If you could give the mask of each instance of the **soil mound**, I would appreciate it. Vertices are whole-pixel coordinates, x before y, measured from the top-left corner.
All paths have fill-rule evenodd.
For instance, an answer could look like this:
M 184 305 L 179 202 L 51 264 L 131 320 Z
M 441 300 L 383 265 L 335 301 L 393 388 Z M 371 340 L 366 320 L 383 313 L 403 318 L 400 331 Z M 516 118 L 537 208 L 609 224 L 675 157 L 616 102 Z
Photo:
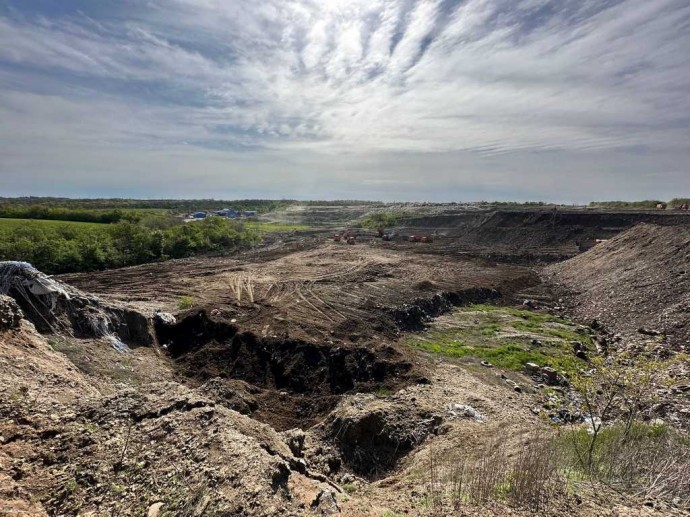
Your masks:
M 437 414 L 420 410 L 413 406 L 384 400 L 377 400 L 374 395 L 357 394 L 331 414 L 323 424 L 327 438 L 334 442 L 341 455 L 344 465 L 357 474 L 373 479 L 377 478 L 387 473 L 396 466 L 397 462 L 439 428 L 442 418 Z
M 630 337 L 634 335 L 656 333 L 663 334 L 671 345 L 682 346 L 690 341 L 690 227 L 677 226 L 673 227 L 645 224 L 641 224 L 629 230 L 579 256 L 562 263 L 550 266 L 544 271 L 545 278 L 561 291 L 576 315 L 583 320 L 595 320 Z

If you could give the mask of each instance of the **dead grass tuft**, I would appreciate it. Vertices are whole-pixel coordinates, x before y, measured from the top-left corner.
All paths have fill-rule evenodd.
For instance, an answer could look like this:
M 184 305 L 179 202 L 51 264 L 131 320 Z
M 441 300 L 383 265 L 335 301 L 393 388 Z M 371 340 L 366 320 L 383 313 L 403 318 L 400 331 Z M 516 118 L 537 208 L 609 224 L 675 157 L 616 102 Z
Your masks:
M 428 494 L 428 504 L 438 511 L 456 510 L 465 505 L 484 505 L 493 501 L 503 501 L 514 507 L 525 508 L 537 511 L 543 508 L 552 495 L 562 495 L 565 485 L 558 472 L 557 450 L 552 437 L 539 434 L 531 437 L 517 455 L 511 458 L 504 443 L 497 439 L 492 440 L 474 454 L 459 452 L 448 454 L 440 454 L 432 448 L 429 455 L 427 474 Z

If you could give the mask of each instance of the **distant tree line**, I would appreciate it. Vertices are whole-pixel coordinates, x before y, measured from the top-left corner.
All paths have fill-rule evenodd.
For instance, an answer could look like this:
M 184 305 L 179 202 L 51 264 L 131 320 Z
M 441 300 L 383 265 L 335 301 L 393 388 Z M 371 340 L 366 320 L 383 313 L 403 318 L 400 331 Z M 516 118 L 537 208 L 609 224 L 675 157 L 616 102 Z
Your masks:
M 5 204 L 0 204 L 0 218 L 34 219 L 43 220 L 53 220 L 72 221 L 109 224 L 122 221 L 139 222 L 142 217 L 141 213 L 119 209 L 95 209 L 52 207 L 48 205 L 32 204 L 34 205 L 12 204 L 7 203 Z
M 117 198 L 87 199 L 79 199 L 48 197 L 20 197 L 16 198 L 0 198 L 0 207 L 11 205 L 52 208 L 87 209 L 93 210 L 98 209 L 164 209 L 179 213 L 197 210 L 219 210 L 225 208 L 233 208 L 237 210 L 255 210 L 260 213 L 265 213 L 297 204 L 316 206 L 378 205 L 382 202 L 353 200 L 312 201 L 252 199 L 228 200 L 204 199 L 153 199 L 149 200 Z
M 598 208 L 619 209 L 656 209 L 657 205 L 665 202 L 658 200 L 644 200 L 640 201 L 598 201 L 589 203 L 590 207 Z
M 684 204 L 690 204 L 690 198 L 674 198 L 667 202 L 659 200 L 626 201 L 598 201 L 589 203 L 590 207 L 598 208 L 621 209 L 656 209 L 659 204 L 666 205 L 668 209 L 675 209 Z
M 0 232 L 0 260 L 20 260 L 29 262 L 39 269 L 49 274 L 88 271 L 127 266 L 175 258 L 187 257 L 202 253 L 228 251 L 251 245 L 260 239 L 260 235 L 238 223 L 221 218 L 211 218 L 200 222 L 167 226 L 163 224 L 141 224 L 124 220 L 113 224 L 86 226 L 67 224 L 63 226 L 48 225 L 30 222 L 24 226 Z

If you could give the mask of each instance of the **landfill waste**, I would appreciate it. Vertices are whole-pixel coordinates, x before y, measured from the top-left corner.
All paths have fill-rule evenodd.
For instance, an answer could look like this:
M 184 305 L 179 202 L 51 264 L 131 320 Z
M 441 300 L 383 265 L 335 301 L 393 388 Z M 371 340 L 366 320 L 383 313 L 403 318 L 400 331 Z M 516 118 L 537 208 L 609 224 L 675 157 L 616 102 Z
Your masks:
M 113 329 L 113 324 L 108 314 L 98 306 L 97 300 L 88 298 L 75 289 L 43 273 L 27 262 L 17 261 L 1 261 L 0 266 L 0 294 L 11 296 L 20 304 L 30 318 L 44 330 L 55 332 L 63 331 L 72 334 L 72 326 L 76 326 L 83 334 L 108 340 L 116 350 L 123 352 L 129 350 Z M 64 312 L 68 315 L 67 322 L 62 316 Z
M 484 422 L 484 417 L 481 413 L 471 406 L 462 404 L 454 403 L 448 404 L 448 412 L 450 417 L 453 418 L 463 417 L 470 418 L 478 422 Z

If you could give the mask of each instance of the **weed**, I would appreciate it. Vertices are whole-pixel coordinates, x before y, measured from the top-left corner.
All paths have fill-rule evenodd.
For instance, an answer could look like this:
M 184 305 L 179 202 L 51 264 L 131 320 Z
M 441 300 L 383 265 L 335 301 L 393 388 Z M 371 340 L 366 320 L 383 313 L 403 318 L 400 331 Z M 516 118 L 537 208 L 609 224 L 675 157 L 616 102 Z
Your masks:
M 341 486 L 341 487 L 346 494 L 351 495 L 355 493 L 357 489 L 357 486 L 353 483 L 346 483 Z
M 73 493 L 76 492 L 78 488 L 78 484 L 76 480 L 77 479 L 71 478 L 70 479 L 66 481 L 64 486 L 67 492 Z
M 690 506 L 690 481 L 686 474 L 690 469 L 690 451 L 687 437 L 663 425 L 655 425 L 636 422 L 629 428 L 622 423 L 602 428 L 593 446 L 591 459 L 583 452 L 588 450 L 593 436 L 585 428 L 572 429 L 563 434 L 558 443 L 566 465 L 582 478 L 589 478 L 605 482 L 609 485 L 624 491 L 642 494 L 648 497 L 676 498 L 685 507 Z
M 380 387 L 377 391 L 375 395 L 379 398 L 386 398 L 392 395 L 393 391 L 389 388 L 385 387 Z
M 122 485 L 114 483 L 110 483 L 110 489 L 113 493 L 118 494 L 122 494 L 126 491 L 126 487 Z
M 186 310 L 192 307 L 194 299 L 190 296 L 183 296 L 179 301 L 176 307 L 180 310 Z

